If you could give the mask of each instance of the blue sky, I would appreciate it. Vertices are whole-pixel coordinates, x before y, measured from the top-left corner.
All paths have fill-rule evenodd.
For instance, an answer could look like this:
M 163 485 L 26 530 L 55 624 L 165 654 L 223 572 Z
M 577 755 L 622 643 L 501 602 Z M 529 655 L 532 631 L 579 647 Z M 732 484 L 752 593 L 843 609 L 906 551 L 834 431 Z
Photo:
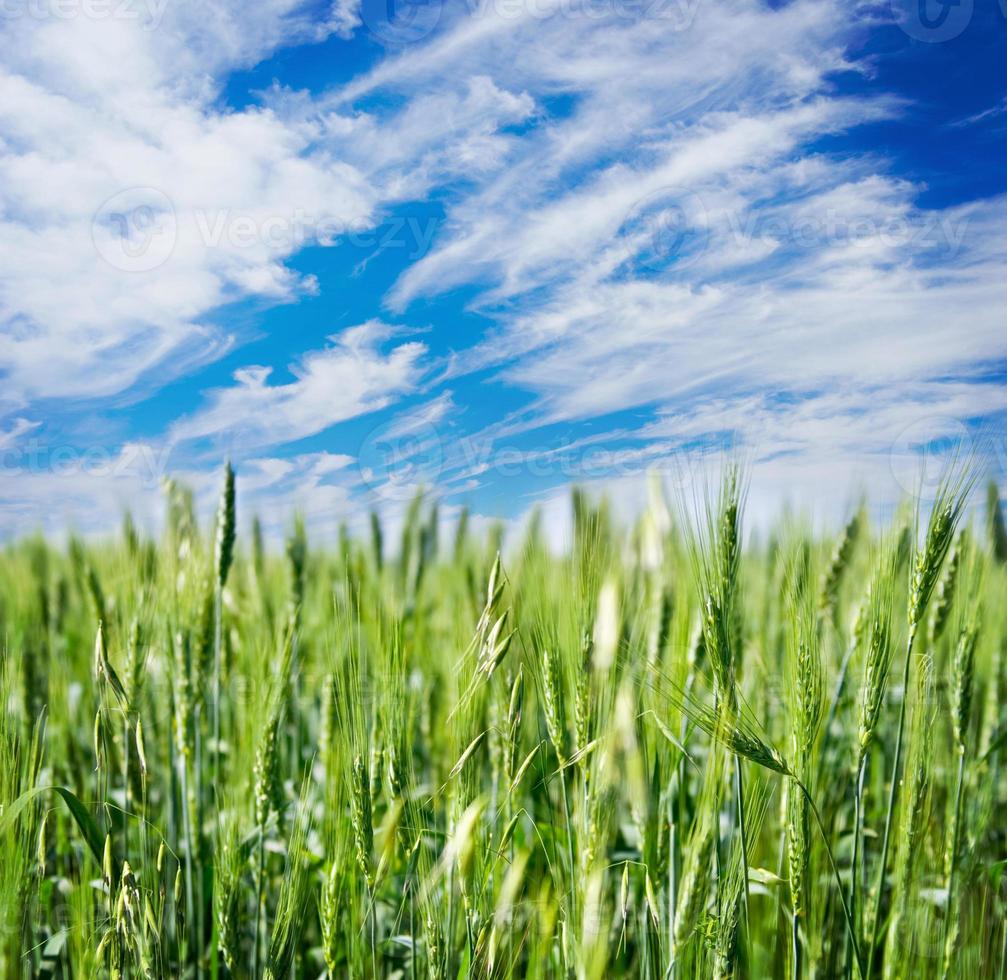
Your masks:
M 124 507 L 156 524 L 162 475 L 186 479 L 209 509 L 225 455 L 235 460 L 246 516 L 255 510 L 278 532 L 297 506 L 322 534 L 377 507 L 393 519 L 420 484 L 435 490 L 449 515 L 464 504 L 478 517 L 517 520 L 540 504 L 559 528 L 571 481 L 608 493 L 627 514 L 643 499 L 646 472 L 657 471 L 672 491 L 697 481 L 730 445 L 750 462 L 753 509 L 766 515 L 792 502 L 834 519 L 863 491 L 890 502 L 915 484 L 925 451 L 976 438 L 994 474 L 1007 464 L 1001 424 L 1007 409 L 1007 0 L 764 3 L 753 0 L 343 0 L 332 3 L 157 0 L 7 0 L 0 18 L 0 535 L 71 525 L 88 532 L 115 527 Z

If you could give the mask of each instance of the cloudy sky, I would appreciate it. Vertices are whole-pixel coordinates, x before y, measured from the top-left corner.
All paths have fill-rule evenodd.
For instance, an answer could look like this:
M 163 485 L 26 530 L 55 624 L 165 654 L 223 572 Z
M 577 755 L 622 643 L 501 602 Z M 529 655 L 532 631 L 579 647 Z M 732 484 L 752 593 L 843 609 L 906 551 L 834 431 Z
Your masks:
M 1007 384 L 1007 0 L 794 0 L 339 0 L 334 4 L 273 0 L 2 0 L 0 14 L 0 535 L 70 525 L 88 533 L 116 526 L 125 507 L 155 523 L 163 475 L 179 475 L 209 504 L 225 457 L 235 461 L 244 508 L 280 528 L 297 506 L 323 531 L 374 506 L 393 513 L 420 483 L 436 489 L 446 507 L 518 520 L 536 502 L 557 510 L 571 481 L 607 489 L 630 508 L 649 469 L 681 488 L 727 445 L 750 461 L 754 506 L 768 512 L 789 502 L 840 515 L 863 488 L 888 501 L 912 485 L 928 452 L 980 433 L 991 470 L 1003 473 Z

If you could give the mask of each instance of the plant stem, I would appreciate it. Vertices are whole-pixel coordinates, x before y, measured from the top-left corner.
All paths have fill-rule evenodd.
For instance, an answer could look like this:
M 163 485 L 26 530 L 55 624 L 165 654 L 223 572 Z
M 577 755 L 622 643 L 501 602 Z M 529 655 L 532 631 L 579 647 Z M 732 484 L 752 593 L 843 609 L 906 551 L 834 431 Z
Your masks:
M 800 980 L 801 970 L 801 950 L 799 934 L 799 920 L 798 916 L 795 912 L 791 917 L 792 927 L 791 933 L 792 945 L 792 953 L 793 975 L 792 980 Z
M 854 801 L 853 850 L 851 866 L 851 912 L 858 928 L 862 927 L 862 918 L 858 913 L 858 865 L 863 859 L 861 852 L 861 844 L 863 829 L 863 797 L 867 756 L 866 752 L 862 751 L 859 758 Z
M 222 678 L 222 587 L 218 581 L 215 587 L 215 620 L 214 643 L 214 676 L 213 699 L 213 751 L 214 773 L 214 789 L 215 799 L 219 789 L 220 778 L 221 700 Z
M 260 949 L 260 936 L 262 927 L 263 907 L 264 861 L 264 847 L 265 829 L 264 825 L 259 825 L 260 836 L 258 844 L 258 863 L 256 881 L 256 906 L 253 950 L 252 973 L 253 980 L 258 977 Z
M 376 915 L 375 900 L 373 892 L 370 886 L 367 886 L 367 891 L 370 925 L 370 934 L 371 974 L 373 978 L 378 976 L 376 966 Z
M 854 949 L 854 954 L 858 969 L 858 974 L 863 978 L 864 972 L 858 941 L 856 937 L 850 910 L 842 880 L 838 870 L 819 810 L 809 791 L 802 781 L 795 776 L 791 775 L 792 779 L 801 790 L 807 800 L 814 815 L 827 852 L 831 868 L 837 884 L 850 938 Z
M 910 670 L 916 629 L 916 625 L 911 623 L 908 637 L 902 684 L 902 700 L 900 708 L 894 761 L 893 764 L 878 873 L 873 918 L 869 944 L 866 950 L 866 980 L 871 978 L 875 951 L 877 945 L 880 922 L 880 914 L 892 825 L 900 780 L 899 776 L 901 761 L 909 687 Z
M 835 719 L 845 686 L 849 668 L 856 645 L 852 642 L 848 644 L 843 658 L 830 702 L 823 729 L 827 736 Z
M 197 849 L 197 866 L 196 897 L 197 901 L 196 912 L 197 950 L 196 977 L 201 978 L 203 973 L 202 954 L 205 941 L 205 883 L 203 869 L 202 842 L 203 814 L 203 762 L 202 739 L 202 707 L 198 706 L 195 713 L 194 755 L 195 761 L 195 801 L 196 825 L 193 829 L 193 836 Z
M 749 931 L 749 880 L 748 847 L 745 813 L 743 780 L 741 758 L 735 755 L 735 780 L 739 828 L 741 844 L 742 872 L 744 876 L 743 907 L 744 934 L 747 942 Z
M 943 976 L 946 980 L 949 974 L 951 961 L 947 945 L 955 892 L 958 852 L 960 844 L 961 809 L 963 796 L 965 764 L 965 755 L 964 746 L 960 744 L 958 748 L 959 756 L 954 815 L 952 829 L 952 837 L 947 892 L 947 914 L 945 918 L 943 937 L 944 957 Z
M 193 885 L 192 880 L 193 846 L 192 823 L 189 803 L 188 782 L 186 759 L 184 754 L 179 756 L 183 819 L 183 830 L 186 842 L 186 865 L 185 874 L 186 896 L 186 910 L 185 921 L 187 937 L 191 937 L 195 923 Z M 196 943 L 197 949 L 198 960 L 198 943 Z
M 570 869 L 570 878 L 571 900 L 573 904 L 572 919 L 576 922 L 576 903 L 575 899 L 576 891 L 575 885 L 576 869 L 573 845 L 572 824 L 566 783 L 565 770 L 561 768 L 560 777 L 566 826 L 566 831 Z

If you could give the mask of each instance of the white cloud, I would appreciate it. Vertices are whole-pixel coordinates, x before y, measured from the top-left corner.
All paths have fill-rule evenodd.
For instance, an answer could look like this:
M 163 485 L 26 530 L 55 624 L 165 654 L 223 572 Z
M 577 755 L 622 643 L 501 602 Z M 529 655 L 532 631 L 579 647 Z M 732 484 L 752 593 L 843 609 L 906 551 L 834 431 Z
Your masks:
M 45 15 L 40 5 L 15 2 L 0 20 L 0 318 L 0 361 L 7 378 L 0 408 L 43 398 L 106 396 L 126 391 L 141 381 L 152 388 L 221 354 L 231 343 L 225 332 L 207 325 L 206 318 L 221 305 L 250 295 L 284 300 L 318 287 L 284 266 L 284 260 L 322 231 L 331 239 L 372 223 L 381 194 L 366 175 L 319 145 L 319 122 L 283 118 L 271 110 L 251 107 L 235 112 L 220 107 L 219 88 L 229 70 L 254 64 L 278 46 L 350 31 L 356 22 L 355 3 L 337 3 L 320 23 L 318 5 L 291 0 L 246 4 L 150 0 L 149 5 L 111 4 L 108 16 L 89 17 L 90 4 L 72 8 L 69 16 Z
M 760 267 L 757 282 L 741 277 L 696 286 L 686 281 L 590 281 L 590 275 L 557 291 L 539 310 L 516 322 L 488 354 L 498 360 L 521 352 L 521 358 L 504 372 L 504 378 L 540 394 L 543 420 L 582 418 L 669 399 L 685 402 L 711 387 L 802 391 L 822 387 L 842 393 L 851 383 L 898 384 L 955 374 L 970 375 L 988 359 L 1007 355 L 1002 311 L 1007 289 L 1000 271 L 1007 246 L 1007 199 L 986 204 L 983 215 L 974 214 L 961 252 L 936 265 L 921 260 L 920 249 L 910 244 L 893 249 L 879 241 L 878 249 L 845 242 L 798 249 L 782 264 Z M 978 408 L 992 392 L 980 386 L 974 392 Z
M 624 482 L 685 442 L 736 430 L 773 473 L 836 481 L 862 464 L 873 473 L 906 429 L 930 418 L 932 429 L 1005 410 L 999 389 L 980 379 L 985 365 L 1006 355 L 1007 200 L 995 199 L 934 213 L 917 207 L 918 186 L 892 175 L 888 161 L 867 154 L 832 157 L 819 149 L 822 138 L 905 110 L 883 92 L 840 98 L 831 79 L 851 66 L 846 50 L 869 8 L 803 0 L 774 8 L 757 0 L 659 5 L 671 16 L 630 16 L 627 7 L 554 1 L 443 5 L 439 28 L 421 43 L 394 48 L 361 75 L 323 93 L 273 88 L 259 105 L 226 109 L 222 95 L 229 73 L 253 66 L 278 48 L 370 28 L 357 1 L 151 2 L 146 18 L 7 18 L 0 22 L 0 415 L 0 448 L 15 448 L 48 407 L 90 399 L 136 400 L 232 349 L 241 330 L 215 325 L 225 305 L 248 298 L 284 303 L 337 286 L 296 272 L 288 260 L 309 242 L 331 243 L 379 224 L 394 206 L 416 220 L 401 276 L 382 304 L 408 318 L 421 300 L 460 288 L 497 326 L 447 355 L 437 331 L 424 344 L 395 335 L 377 321 L 334 335 L 326 347 L 302 353 L 282 378 L 276 365 L 245 365 L 227 386 L 198 393 L 149 442 L 202 486 L 209 452 L 233 451 L 252 500 L 300 499 L 319 521 L 382 493 L 385 475 L 352 458 L 362 447 L 296 454 L 291 444 L 365 413 L 392 409 L 382 439 L 413 439 L 448 492 L 461 492 L 500 478 L 468 443 L 493 445 L 552 423 L 597 423 L 563 449 L 606 447 Z M 465 412 L 475 372 L 489 370 L 492 382 L 523 393 L 522 407 L 473 432 L 485 413 Z M 53 500 L 95 508 L 130 482 L 51 473 Z M 38 470 L 20 490 L 13 514 L 41 505 L 47 473 Z M 606 425 L 604 416 L 640 408 L 645 419 Z M 358 269 L 385 246 L 369 239 Z M 407 394 L 426 400 L 404 411 L 394 404 Z M 438 366 L 450 393 L 429 380 Z
M 1000 101 L 989 107 L 981 111 L 955 122 L 951 125 L 957 127 L 971 126 L 984 121 L 1003 115 L 1007 112 L 1007 97 L 1003 97 Z
M 12 449 L 17 446 L 22 436 L 38 428 L 42 423 L 19 417 L 13 419 L 8 429 L 0 429 L 0 452 Z
M 389 439 L 399 439 L 420 433 L 428 427 L 435 426 L 443 422 L 459 410 L 450 391 L 445 391 L 433 399 L 415 407 L 408 411 L 394 417 L 388 425 L 385 434 Z
M 849 24 L 826 5 L 800 2 L 776 11 L 745 1 L 701 6 L 687 32 L 673 18 L 577 17 L 558 5 L 552 15 L 497 20 L 484 13 L 481 31 L 466 23 L 453 34 L 467 43 L 444 42 L 375 70 L 375 82 L 404 89 L 427 83 L 433 71 L 446 78 L 463 78 L 478 65 L 494 64 L 510 85 L 572 100 L 571 114 L 547 119 L 523 137 L 516 158 L 449 210 L 449 235 L 438 248 L 404 275 L 391 299 L 399 307 L 415 296 L 448 288 L 478 276 L 501 281 L 492 298 L 508 296 L 569 274 L 618 233 L 620 223 L 640 198 L 669 185 L 685 185 L 760 163 L 767 155 L 783 157 L 798 140 L 850 125 L 855 120 L 884 111 L 881 102 L 808 99 L 819 90 L 825 73 L 843 66 L 842 37 Z
M 6 16 L 0 22 L 0 258 L 0 363 L 8 376 L 0 407 L 16 408 L 39 398 L 110 396 L 142 384 L 149 390 L 220 355 L 234 342 L 227 332 L 207 323 L 215 309 L 246 296 L 286 301 L 319 289 L 313 277 L 299 277 L 283 262 L 307 243 L 343 241 L 380 221 L 386 204 L 426 194 L 433 183 L 495 166 L 510 142 L 498 130 L 527 118 L 535 106 L 529 95 L 511 92 L 480 73 L 460 80 L 457 90 L 430 91 L 383 118 L 338 111 L 288 93 L 275 93 L 266 108 L 221 109 L 218 92 L 229 70 L 252 65 L 277 47 L 350 32 L 358 18 L 357 3 L 338 2 L 320 22 L 318 4 L 279 0 L 254 5 L 151 1 L 109 18 L 57 17 Z M 415 255 L 428 247 L 433 228 L 418 229 Z
M 51 446 L 39 439 L 38 445 L 0 453 L 0 472 L 3 476 L 2 506 L 0 510 L 0 537 L 25 534 L 38 530 L 57 536 L 73 529 L 82 533 L 109 533 L 114 531 L 119 517 L 129 509 L 143 526 L 157 527 L 161 516 L 160 482 L 164 474 L 165 456 L 152 446 L 133 443 L 114 449 L 92 445 L 80 447 Z M 178 475 L 198 489 L 203 478 L 199 470 Z
M 416 341 L 403 342 L 384 354 L 379 347 L 394 331 L 375 320 L 330 337 L 331 346 L 309 353 L 289 368 L 295 379 L 288 383 L 268 384 L 272 368 L 253 366 L 234 372 L 235 385 L 210 392 L 208 405 L 191 416 L 178 420 L 171 428 L 168 439 L 175 444 L 211 437 L 246 454 L 255 448 L 292 442 L 319 432 L 339 422 L 380 409 L 405 392 L 413 390 L 420 376 L 426 346 Z

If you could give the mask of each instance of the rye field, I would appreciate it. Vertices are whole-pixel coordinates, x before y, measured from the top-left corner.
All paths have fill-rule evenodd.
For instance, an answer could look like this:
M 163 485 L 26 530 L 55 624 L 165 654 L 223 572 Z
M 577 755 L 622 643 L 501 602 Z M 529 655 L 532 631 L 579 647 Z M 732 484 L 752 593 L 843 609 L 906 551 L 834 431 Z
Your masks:
M 394 539 L 375 516 L 368 532 L 322 546 L 294 521 L 284 547 L 265 547 L 260 528 L 235 536 L 242 487 L 226 469 L 216 519 L 198 524 L 191 495 L 176 483 L 166 486 L 164 533 L 155 541 L 131 524 L 103 541 L 23 539 L 5 546 L 0 561 L 0 697 L 0 975 L 4 978 L 610 978 L 970 978 L 1007 976 L 1007 621 L 1007 540 L 997 488 L 956 469 L 929 500 L 907 501 L 882 525 L 857 508 L 839 534 L 824 538 L 796 519 L 747 535 L 744 474 L 728 465 L 719 485 L 681 506 L 657 493 L 633 527 L 618 527 L 603 504 L 573 493 L 573 544 L 557 555 L 534 519 L 512 540 L 439 523 L 437 505 L 418 495 Z

